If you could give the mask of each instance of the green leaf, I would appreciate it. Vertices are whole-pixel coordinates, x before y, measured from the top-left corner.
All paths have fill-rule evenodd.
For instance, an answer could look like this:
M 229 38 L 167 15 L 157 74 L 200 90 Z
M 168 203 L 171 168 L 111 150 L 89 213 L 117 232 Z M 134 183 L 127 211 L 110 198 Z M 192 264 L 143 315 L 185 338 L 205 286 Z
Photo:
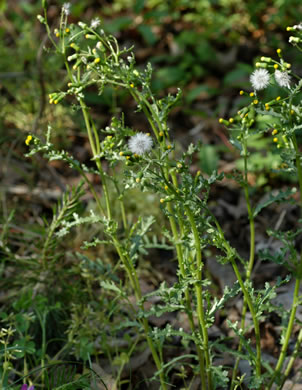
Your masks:
M 132 18 L 125 16 L 123 16 L 110 21 L 111 22 L 106 23 L 104 27 L 105 31 L 111 34 L 113 34 L 125 29 L 131 25 L 132 23 Z
M 200 165 L 202 172 L 203 172 L 209 175 L 212 174 L 213 171 L 217 170 L 218 163 L 219 159 L 216 146 L 212 145 L 203 145 L 200 151 L 199 155 L 200 161 Z
M 150 27 L 150 26 L 142 24 L 143 25 L 138 26 L 138 30 L 147 44 L 150 46 L 152 46 L 156 43 L 158 39 Z
M 134 5 L 133 8 L 133 9 L 136 14 L 140 13 L 143 9 L 145 4 L 145 0 L 136 0 Z
M 252 70 L 251 66 L 242 63 L 238 63 L 235 69 L 227 74 L 224 79 L 224 85 L 227 87 L 234 87 L 243 88 L 247 86 L 248 82 L 249 76 Z
M 198 86 L 193 88 L 186 94 L 185 98 L 188 103 L 190 103 L 196 99 L 199 95 L 205 95 L 209 97 L 210 97 L 216 94 L 218 90 L 217 88 L 210 87 L 206 85 L 200 85 Z
M 275 195 L 274 195 L 273 191 L 270 195 L 269 198 L 265 200 L 265 201 L 258 204 L 255 208 L 253 212 L 253 217 L 254 217 L 259 214 L 259 213 L 262 209 L 275 202 L 280 202 L 286 200 L 288 197 L 296 192 L 296 188 L 292 188 L 294 189 L 288 189 L 285 191 L 279 191 L 279 193 Z

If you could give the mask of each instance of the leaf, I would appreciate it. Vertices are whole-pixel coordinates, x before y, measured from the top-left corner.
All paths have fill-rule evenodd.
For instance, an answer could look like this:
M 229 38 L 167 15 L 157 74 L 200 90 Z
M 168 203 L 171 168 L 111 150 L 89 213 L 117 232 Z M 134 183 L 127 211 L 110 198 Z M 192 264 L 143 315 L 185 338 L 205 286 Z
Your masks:
M 118 287 L 112 282 L 106 281 L 102 281 L 100 284 L 104 289 L 109 290 L 116 292 L 119 296 L 125 297 L 125 293 Z
M 248 64 L 238 63 L 236 67 L 233 71 L 227 73 L 227 74 L 224 78 L 224 86 L 227 87 L 233 87 L 244 88 L 247 86 L 250 73 L 251 73 L 251 68 Z
M 130 26 L 133 22 L 132 18 L 127 16 L 122 16 L 120 17 L 113 19 L 115 20 L 110 20 L 110 22 L 106 23 L 104 27 L 105 31 L 111 34 L 113 34 L 125 29 Z
M 140 33 L 145 41 L 149 46 L 153 46 L 158 40 L 158 39 L 150 27 L 150 26 L 142 24 L 143 25 L 138 26 L 138 28 L 137 28 Z
M 219 159 L 216 146 L 212 145 L 203 145 L 200 151 L 199 155 L 200 161 L 200 165 L 202 172 L 203 172 L 209 175 L 212 174 L 213 171 L 217 170 L 217 167 Z
M 264 208 L 275 202 L 280 202 L 288 198 L 288 197 L 296 192 L 296 188 L 292 188 L 294 189 L 288 189 L 285 191 L 281 191 L 276 195 L 273 194 L 273 191 L 270 195 L 269 198 L 265 200 L 265 201 L 258 204 L 255 208 L 253 212 L 253 217 L 254 217 L 259 214 L 260 211 Z
M 145 0 L 136 0 L 134 5 L 133 8 L 134 12 L 137 14 L 139 14 L 143 9 L 145 4 Z
M 209 97 L 210 95 L 210 97 L 216 94 L 218 90 L 217 88 L 206 86 L 208 85 L 198 85 L 198 86 L 193 88 L 187 93 L 185 98 L 188 103 L 190 103 L 193 101 L 201 95 Z

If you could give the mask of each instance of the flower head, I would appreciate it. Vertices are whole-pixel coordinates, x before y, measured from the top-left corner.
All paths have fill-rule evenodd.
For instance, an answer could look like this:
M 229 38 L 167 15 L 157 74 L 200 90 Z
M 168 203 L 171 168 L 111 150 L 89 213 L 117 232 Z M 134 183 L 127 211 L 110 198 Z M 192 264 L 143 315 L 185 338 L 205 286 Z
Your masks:
M 255 91 L 256 90 L 261 90 L 266 88 L 269 84 L 270 80 L 270 76 L 269 72 L 266 69 L 260 68 L 258 69 L 257 69 L 252 73 L 250 77 L 250 81 Z
M 71 4 L 68 2 L 67 2 L 63 4 L 62 8 L 62 12 L 66 15 L 68 16 L 70 14 Z
M 90 25 L 92 29 L 93 29 L 97 28 L 100 24 L 101 22 L 99 18 L 97 17 L 93 19 L 92 20 Z
M 286 72 L 284 72 L 277 70 L 275 72 L 275 79 L 278 84 L 282 87 L 290 88 L 290 81 L 291 79 L 288 73 Z
M 128 144 L 130 151 L 135 154 L 141 155 L 147 152 L 152 148 L 153 142 L 152 138 L 146 134 L 141 132 L 139 132 L 130 138 Z

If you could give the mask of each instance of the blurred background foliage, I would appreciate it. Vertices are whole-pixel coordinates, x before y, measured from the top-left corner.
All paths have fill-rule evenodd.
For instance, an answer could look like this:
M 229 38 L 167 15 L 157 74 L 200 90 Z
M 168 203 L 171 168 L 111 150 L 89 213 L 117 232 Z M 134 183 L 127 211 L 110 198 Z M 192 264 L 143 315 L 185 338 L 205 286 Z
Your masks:
M 42 351 L 34 345 L 40 345 L 44 331 L 50 339 L 60 338 L 55 347 L 51 342 L 47 353 L 55 356 L 67 340 L 74 345 L 71 355 L 85 359 L 88 354 L 99 354 L 99 346 L 91 341 L 98 335 L 110 359 L 119 357 L 108 336 L 124 337 L 126 346 L 131 347 L 131 334 L 121 332 L 121 324 L 128 316 L 106 292 L 100 301 L 92 292 L 92 286 L 96 284 L 98 296 L 101 281 L 114 279 L 115 255 L 105 250 L 97 251 L 93 248 L 80 255 L 82 241 L 101 232 L 89 229 L 75 232 L 68 242 L 61 240 L 47 277 L 47 294 L 40 287 L 39 255 L 53 214 L 52 207 L 66 187 L 78 183 L 78 178 L 60 162 L 46 163 L 42 158 L 26 159 L 25 137 L 31 132 L 43 138 L 50 122 L 53 129 L 53 142 L 61 149 L 67 149 L 83 162 L 90 164 L 90 155 L 82 118 L 76 109 L 69 109 L 73 102 L 68 100 L 56 105 L 48 105 L 48 94 L 65 88 L 66 83 L 63 63 L 55 54 L 49 43 L 44 28 L 37 20 L 36 15 L 42 12 L 40 0 L 0 0 L 0 117 L 1 221 L 0 299 L 3 309 L 0 313 L 3 326 L 11 324 L 18 330 L 19 343 L 27 343 L 32 367 L 38 364 Z M 193 162 L 192 170 L 200 169 L 209 174 L 215 169 L 240 169 L 242 161 L 233 162 L 238 156 L 227 140 L 226 130 L 219 125 L 217 119 L 234 115 L 250 98 L 238 94 L 240 89 L 250 90 L 249 76 L 258 57 L 262 55 L 274 57 L 276 48 L 284 48 L 284 58 L 293 64 L 293 71 L 301 76 L 302 60 L 289 45 L 286 27 L 299 23 L 302 19 L 302 4 L 300 0 L 132 0 L 102 1 L 90 0 L 71 1 L 70 23 L 87 22 L 96 17 L 102 19 L 102 28 L 117 37 L 122 46 L 133 46 L 138 66 L 143 68 L 150 61 L 154 69 L 153 88 L 160 96 L 183 89 L 182 104 L 171 114 L 170 125 L 174 137 L 182 146 L 201 141 L 203 146 Z M 143 122 L 134 105 L 125 92 L 107 87 L 101 97 L 93 88 L 86 93 L 87 102 L 92 108 L 92 115 L 100 128 L 107 126 L 112 115 L 125 111 L 127 124 L 140 131 Z M 271 147 L 271 139 L 256 139 L 251 146 L 256 153 L 250 161 L 255 186 L 269 185 L 271 168 L 278 166 L 278 156 Z M 128 208 L 133 214 L 133 220 L 143 211 L 152 208 L 159 221 L 156 233 L 160 232 L 164 222 L 160 221 L 158 199 L 133 193 Z M 58 26 L 60 12 L 63 1 L 48 1 L 48 18 L 53 29 Z M 276 87 L 268 92 L 275 96 L 282 92 Z M 87 193 L 85 200 L 89 208 L 91 199 Z M 150 271 L 146 270 L 149 280 L 153 280 Z M 104 325 L 102 333 L 98 326 L 101 321 Z M 31 301 L 35 285 L 35 302 Z M 47 323 L 40 321 L 47 316 Z M 86 306 L 84 313 L 81 304 Z

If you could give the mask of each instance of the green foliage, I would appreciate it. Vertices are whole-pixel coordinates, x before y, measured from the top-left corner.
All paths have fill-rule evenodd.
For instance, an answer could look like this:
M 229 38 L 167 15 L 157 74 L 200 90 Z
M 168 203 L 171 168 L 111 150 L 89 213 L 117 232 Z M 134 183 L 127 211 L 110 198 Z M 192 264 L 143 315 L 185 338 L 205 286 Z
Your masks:
M 185 151 L 179 151 L 170 134 L 169 115 L 181 105 L 181 92 L 175 88 L 206 76 L 209 67 L 218 63 L 218 56 L 213 47 L 213 41 L 238 43 L 244 28 L 257 32 L 260 26 L 256 18 L 265 11 L 264 3 L 218 2 L 180 0 L 176 2 L 140 1 L 119 1 L 103 11 L 119 10 L 121 16 L 100 26 L 81 22 L 70 24 L 68 6 L 64 4 L 59 22 L 53 31 L 48 20 L 51 16 L 43 1 L 44 15 L 38 16 L 54 49 L 47 48 L 46 64 L 55 90 L 49 94 L 49 103 L 55 107 L 54 112 L 62 116 L 72 107 L 74 116 L 86 133 L 91 155 L 85 164 L 53 138 L 61 134 L 54 131 L 62 122 L 56 119 L 53 126 L 48 125 L 45 138 L 36 125 L 25 141 L 32 159 L 41 154 L 50 161 L 65 164 L 83 180 L 65 192 L 48 217 L 36 226 L 36 242 L 31 246 L 25 241 L 23 253 L 14 253 L 16 245 L 9 235 L 16 213 L 10 211 L 4 219 L 1 234 L 1 248 L 4 254 L 0 271 L 9 275 L 4 284 L 12 283 L 1 313 L 0 386 L 5 389 L 29 378 L 40 388 L 66 389 L 89 388 L 92 380 L 104 384 L 102 379 L 86 374 L 86 369 L 102 359 L 111 364 L 116 386 L 123 387 L 122 372 L 131 366 L 132 354 L 149 347 L 154 364 L 153 376 L 164 390 L 177 372 L 184 378 L 187 373 L 200 377 L 201 387 L 213 390 L 221 387 L 235 389 L 245 380 L 248 388 L 259 389 L 264 386 L 269 390 L 282 376 L 283 384 L 292 369 L 294 358 L 283 367 L 296 318 L 301 277 L 301 260 L 296 241 L 301 232 L 300 227 L 287 231 L 271 230 L 267 233 L 283 243 L 279 252 L 261 251 L 258 258 L 276 262 L 285 266 L 296 281 L 292 308 L 283 319 L 282 348 L 274 371 L 264 359 L 261 347 L 260 321 L 280 312 L 272 303 L 278 287 L 289 281 L 289 277 L 256 287 L 251 278 L 255 257 L 255 217 L 276 203 L 289 202 L 296 191 L 288 189 L 270 193 L 266 199 L 253 206 L 249 174 L 280 168 L 294 177 L 302 191 L 302 161 L 298 143 L 301 126 L 301 84 L 278 49 L 279 60 L 264 56 L 257 65 L 274 84 L 274 90 L 281 88 L 280 97 L 268 93 L 261 100 L 262 80 L 252 81 L 253 93 L 244 92 L 246 105 L 232 119 L 219 121 L 232 128 L 231 141 L 241 154 L 236 166 L 242 172 L 229 175 L 242 189 L 246 201 L 250 234 L 250 251 L 248 259 L 232 246 L 210 204 L 211 189 L 226 177 L 217 171 L 219 158 L 217 145 L 189 145 Z M 121 48 L 115 35 L 128 30 L 134 18 L 121 14 L 124 7 L 132 7 L 134 13 L 144 13 L 136 27 L 145 44 L 155 47 L 161 41 L 153 26 L 157 17 L 161 23 L 180 20 L 193 26 L 201 25 L 203 29 L 179 30 L 173 39 L 176 49 L 173 55 L 161 55 L 151 61 L 156 68 L 154 80 L 151 63 L 144 68 L 137 66 L 132 47 Z M 162 282 L 157 290 L 150 292 L 143 291 L 141 280 L 142 262 L 157 255 L 163 251 L 177 262 L 173 283 Z M 227 311 L 227 303 L 241 292 L 243 296 L 241 323 L 225 321 L 238 339 L 238 350 L 225 338 L 212 341 L 208 333 L 218 315 Z M 104 101 L 111 102 L 118 93 L 128 101 L 133 100 L 138 117 L 145 121 L 138 126 L 151 132 L 142 132 L 131 126 L 115 101 L 112 120 L 102 125 L 90 104 L 99 103 L 98 96 L 105 96 Z M 211 292 L 212 281 L 206 276 L 204 256 L 212 252 L 219 261 L 232 267 L 237 279 L 233 286 L 226 286 L 218 297 Z M 223 78 L 225 89 L 246 86 L 251 65 L 239 64 Z M 171 314 L 185 314 L 190 330 L 177 329 L 169 323 L 161 328 L 152 325 L 152 320 Z M 37 92 L 27 80 L 20 96 L 26 112 L 34 105 Z M 192 87 L 186 100 L 190 105 L 202 91 L 214 96 L 220 90 L 199 84 Z M 10 81 L 4 84 L 9 92 L 3 99 L 10 122 L 14 126 L 20 119 L 19 104 L 15 113 L 7 103 L 12 86 Z M 38 48 L 27 49 L 29 29 L 25 24 L 22 60 L 32 63 Z M 216 362 L 216 354 L 228 352 L 237 357 L 231 370 Z M 239 359 L 246 359 L 251 367 L 252 377 L 236 379 Z M 299 48 L 302 41 L 300 29 L 294 25 L 290 41 Z M 175 340 L 182 349 L 177 355 L 167 359 L 167 352 Z M 171 87 L 175 92 L 159 98 L 153 91 Z M 33 12 L 36 6 L 21 2 L 20 7 L 25 14 Z M 81 2 L 72 6 L 73 15 L 80 14 L 85 6 Z M 66 367 L 58 365 L 70 359 L 81 365 L 77 371 L 72 364 Z M 17 14 L 12 13 L 16 30 L 21 29 L 22 23 Z M 202 172 L 191 169 L 198 154 Z M 251 314 L 252 325 L 245 324 L 247 310 Z M 298 352 L 301 342 L 301 331 L 294 347 Z M 40 78 L 40 93 L 44 95 L 45 83 Z M 263 156 L 260 149 L 276 148 Z M 277 72 L 280 68 L 283 73 L 280 83 Z M 83 199 L 87 192 L 94 200 Z M 38 123 L 44 110 L 42 101 Z M 12 275 L 11 269 L 17 270 L 20 276 Z M 18 62 L 13 70 L 20 73 Z M 257 182 L 258 186 L 267 182 L 263 179 Z M 25 97 L 27 88 L 33 93 Z M 286 16 L 283 4 L 278 3 Z M 294 76 L 299 81 L 293 85 Z M 47 369 L 55 366 L 53 373 Z

